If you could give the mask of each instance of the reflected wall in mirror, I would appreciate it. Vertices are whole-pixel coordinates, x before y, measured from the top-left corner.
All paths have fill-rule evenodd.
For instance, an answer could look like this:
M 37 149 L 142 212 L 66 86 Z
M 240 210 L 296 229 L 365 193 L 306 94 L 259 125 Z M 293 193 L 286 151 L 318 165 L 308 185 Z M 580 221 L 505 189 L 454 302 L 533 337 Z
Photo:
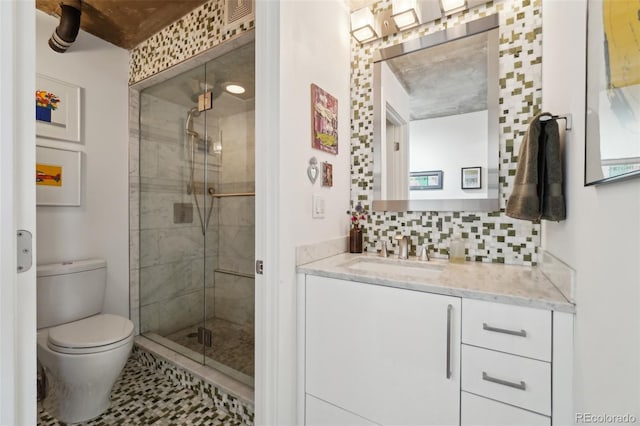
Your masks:
M 379 49 L 374 59 L 374 210 L 449 211 L 494 211 L 499 209 L 498 194 L 498 37 L 498 15 L 492 15 L 477 20 L 384 49 Z M 430 170 L 442 170 L 442 182 L 436 190 L 410 184 L 410 178 Z M 480 165 L 482 173 L 481 180 L 486 184 L 479 188 L 465 188 L 461 181 L 462 168 Z
M 587 91 L 585 185 L 596 184 L 634 176 L 640 176 L 640 40 L 637 33 L 639 21 L 637 2 L 590 0 L 588 4 L 587 49 Z

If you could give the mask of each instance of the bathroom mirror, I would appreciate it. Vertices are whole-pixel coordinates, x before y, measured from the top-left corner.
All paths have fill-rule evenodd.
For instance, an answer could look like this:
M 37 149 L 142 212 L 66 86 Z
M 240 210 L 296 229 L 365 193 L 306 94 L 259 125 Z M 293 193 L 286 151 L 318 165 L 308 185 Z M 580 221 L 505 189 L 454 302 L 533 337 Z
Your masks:
M 498 192 L 498 60 L 498 15 L 492 15 L 471 22 L 377 51 L 374 55 L 374 197 L 372 205 L 373 211 L 495 211 L 499 209 Z M 463 169 L 479 170 L 476 185 L 465 185 Z

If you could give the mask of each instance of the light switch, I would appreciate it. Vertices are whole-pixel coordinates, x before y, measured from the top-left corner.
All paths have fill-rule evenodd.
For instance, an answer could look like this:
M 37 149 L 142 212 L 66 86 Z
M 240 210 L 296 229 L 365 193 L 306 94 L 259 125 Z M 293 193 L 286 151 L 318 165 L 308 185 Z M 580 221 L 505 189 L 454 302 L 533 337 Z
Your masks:
M 324 218 L 325 214 L 325 199 L 318 195 L 313 195 L 312 198 L 312 217 L 315 218 Z

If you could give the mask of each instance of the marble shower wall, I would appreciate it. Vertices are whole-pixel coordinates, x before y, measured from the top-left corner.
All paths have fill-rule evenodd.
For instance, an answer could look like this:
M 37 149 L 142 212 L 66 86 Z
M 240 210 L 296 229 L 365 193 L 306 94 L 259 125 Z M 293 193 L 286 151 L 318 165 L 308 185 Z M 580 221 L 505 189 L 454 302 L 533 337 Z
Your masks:
M 453 230 L 459 223 L 463 228 L 463 235 L 467 240 L 467 259 L 475 261 L 531 265 L 537 263 L 537 248 L 540 244 L 540 226 L 507 217 L 503 212 L 514 181 L 520 142 L 530 119 L 541 110 L 541 90 L 542 34 L 541 0 L 499 0 L 384 38 L 362 45 L 352 40 L 351 89 L 351 124 L 352 128 L 351 153 L 351 183 L 352 203 L 361 202 L 370 213 L 373 191 L 373 55 L 377 49 L 388 47 L 492 14 L 499 13 L 499 108 L 499 169 L 500 211 L 487 213 L 473 212 L 377 212 L 371 214 L 366 225 L 365 243 L 369 252 L 380 248 L 380 241 L 387 241 L 387 246 L 395 250 L 396 241 L 392 237 L 401 232 L 410 236 L 412 249 L 426 243 L 438 256 L 445 256 Z M 391 8 L 391 0 L 382 0 L 372 5 L 374 13 Z
M 141 331 L 166 335 L 184 328 L 200 324 L 205 318 L 215 317 L 253 328 L 254 308 L 254 286 L 253 271 L 254 249 L 254 196 L 211 198 L 200 193 L 198 197 L 202 218 L 206 218 L 211 207 L 211 217 L 205 237 L 203 237 L 197 206 L 192 195 L 187 192 L 190 176 L 189 144 L 184 132 L 188 108 L 144 93 L 141 97 L 139 172 L 139 268 L 138 272 Z M 206 171 L 207 188 L 213 188 L 216 193 L 254 192 L 254 153 L 253 110 L 226 117 L 218 118 L 208 113 L 207 118 L 207 134 L 213 146 L 222 145 L 222 153 L 208 154 Z M 191 205 L 192 217 L 188 223 L 174 223 L 174 208 L 177 203 Z M 204 182 L 204 152 L 197 151 L 195 165 L 195 182 Z M 204 114 L 194 120 L 194 130 L 201 135 L 205 135 Z
M 174 332 L 202 321 L 204 316 L 203 294 L 206 294 L 207 307 L 213 306 L 213 292 L 203 290 L 213 287 L 213 273 L 217 257 L 218 232 L 216 226 L 209 226 L 205 242 L 194 197 L 186 191 L 191 180 L 190 173 L 189 146 L 184 130 L 188 108 L 143 93 L 141 97 L 139 177 L 139 285 L 141 332 L 153 332 L 163 335 Z M 191 206 L 191 219 L 184 224 L 174 221 L 174 207 L 181 204 Z M 197 152 L 195 164 L 195 182 L 204 181 L 204 153 Z M 216 182 L 219 168 L 214 156 L 209 155 L 207 178 Z M 210 205 L 211 199 L 200 192 L 198 196 L 201 211 L 204 216 Z M 204 135 L 202 116 L 194 121 L 194 130 Z M 218 135 L 217 127 L 208 122 L 208 135 Z

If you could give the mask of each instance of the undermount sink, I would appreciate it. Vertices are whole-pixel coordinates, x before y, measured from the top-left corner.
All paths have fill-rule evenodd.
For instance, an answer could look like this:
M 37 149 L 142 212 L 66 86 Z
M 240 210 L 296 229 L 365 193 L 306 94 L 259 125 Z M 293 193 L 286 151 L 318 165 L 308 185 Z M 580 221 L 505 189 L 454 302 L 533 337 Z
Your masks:
M 416 260 L 406 260 L 378 257 L 362 256 L 340 265 L 355 272 L 381 273 L 386 274 L 394 274 L 408 276 L 415 278 L 427 278 L 439 275 L 443 270 L 446 265 L 430 263 Z

